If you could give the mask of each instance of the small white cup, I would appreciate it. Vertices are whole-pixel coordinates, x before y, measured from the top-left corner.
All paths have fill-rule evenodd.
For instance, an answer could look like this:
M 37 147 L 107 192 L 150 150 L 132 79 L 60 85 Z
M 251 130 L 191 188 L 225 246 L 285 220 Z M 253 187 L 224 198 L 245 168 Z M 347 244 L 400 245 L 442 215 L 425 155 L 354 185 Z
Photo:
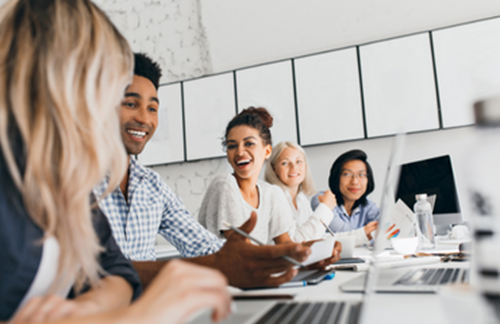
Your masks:
M 349 258 L 353 258 L 355 243 L 355 236 L 352 235 L 348 236 L 342 236 L 336 235 L 335 238 L 338 242 L 339 241 L 342 245 L 341 259 Z

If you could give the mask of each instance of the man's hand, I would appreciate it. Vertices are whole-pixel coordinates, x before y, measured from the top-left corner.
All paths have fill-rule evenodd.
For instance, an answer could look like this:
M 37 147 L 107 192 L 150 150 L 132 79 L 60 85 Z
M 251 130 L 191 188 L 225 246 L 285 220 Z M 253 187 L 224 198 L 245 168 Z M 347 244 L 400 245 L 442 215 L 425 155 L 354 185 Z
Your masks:
M 258 246 L 251 243 L 250 240 L 234 232 L 229 235 L 227 240 L 223 247 L 216 253 L 210 255 L 183 259 L 186 261 L 220 270 L 226 277 L 230 285 L 241 288 L 262 287 L 276 287 L 292 279 L 296 274 L 298 270 L 293 269 L 294 264 L 282 258 L 282 256 L 288 256 L 300 262 L 304 261 L 311 253 L 310 248 L 301 244 L 293 243 L 274 245 Z M 134 267 L 138 272 L 144 287 L 147 287 L 153 279 L 166 263 L 165 261 L 133 262 Z M 253 229 L 257 220 L 257 215 L 253 211 L 250 218 L 239 228 L 249 234 Z
M 270 287 L 277 286 L 290 280 L 296 275 L 297 270 L 293 269 L 293 264 L 281 257 L 288 256 L 300 262 L 305 261 L 311 252 L 310 248 L 301 244 L 293 243 L 275 245 L 259 246 L 253 244 L 246 238 L 236 233 L 232 233 L 228 238 L 226 243 L 218 252 L 213 255 L 215 259 L 209 265 L 220 270 L 228 279 L 230 285 L 241 288 L 258 287 Z M 253 229 L 257 220 L 256 212 L 252 212 L 251 216 L 240 228 L 243 232 L 250 233 Z M 192 261 L 198 263 L 195 259 L 203 259 L 201 258 L 193 258 Z M 277 273 L 281 274 L 277 276 L 270 276 Z
M 372 236 L 371 233 L 378 228 L 378 221 L 374 221 L 367 223 L 364 227 L 364 231 L 368 240 L 372 240 Z
M 331 257 L 317 262 L 306 267 L 307 270 L 311 270 L 315 269 L 320 270 L 324 270 L 327 266 L 332 264 L 340 260 L 340 256 L 342 249 L 342 245 L 339 241 L 335 241 L 334 248 L 332 252 L 332 256 Z M 310 242 L 315 242 L 313 241 L 307 241 L 309 242 L 305 242 L 302 244 L 307 244 Z

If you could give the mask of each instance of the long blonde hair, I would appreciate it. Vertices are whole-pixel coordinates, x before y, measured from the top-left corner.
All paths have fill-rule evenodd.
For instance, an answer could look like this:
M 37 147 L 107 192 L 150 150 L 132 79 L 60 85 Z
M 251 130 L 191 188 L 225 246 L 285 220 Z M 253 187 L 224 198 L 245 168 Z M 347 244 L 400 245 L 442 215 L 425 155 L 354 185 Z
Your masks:
M 34 222 L 44 230 L 45 237 L 54 236 L 58 241 L 61 248 L 57 280 L 51 287 L 52 292 L 59 289 L 75 278 L 77 291 L 87 281 L 94 286 L 103 271 L 97 260 L 101 247 L 92 225 L 90 199 L 91 189 L 109 173 L 111 189 L 117 185 L 125 173 L 127 157 L 119 134 L 118 106 L 125 89 L 132 79 L 133 56 L 128 44 L 102 11 L 89 0 L 11 0 L 0 10 L 0 116 L 0 145 L 11 175 L 22 195 L 27 211 Z M 25 154 L 25 166 L 24 171 L 16 164 L 13 150 L 14 144 L 7 134 L 9 129 L 16 129 L 21 136 Z
M 285 149 L 289 147 L 295 149 L 300 152 L 303 156 L 306 164 L 306 172 L 304 180 L 299 187 L 299 192 L 303 192 L 307 195 L 311 195 L 316 192 L 314 183 L 307 160 L 307 157 L 302 147 L 294 143 L 287 141 L 278 143 L 273 149 L 272 154 L 266 162 L 265 177 L 265 181 L 280 186 L 284 191 L 288 191 L 289 189 L 279 178 L 276 173 L 274 169 L 276 161 Z

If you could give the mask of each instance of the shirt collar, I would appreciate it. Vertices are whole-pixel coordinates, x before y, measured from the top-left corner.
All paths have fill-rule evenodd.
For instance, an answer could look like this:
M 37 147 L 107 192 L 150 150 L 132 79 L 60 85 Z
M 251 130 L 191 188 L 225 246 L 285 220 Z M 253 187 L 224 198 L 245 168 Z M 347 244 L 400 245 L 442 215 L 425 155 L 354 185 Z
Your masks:
M 129 174 L 128 187 L 128 191 L 129 195 L 135 191 L 135 189 L 147 173 L 146 170 L 139 162 L 134 156 L 130 156 L 129 168 L 128 170 Z
M 360 213 L 361 207 L 360 205 L 358 206 L 354 209 L 353 209 L 351 217 L 359 213 Z M 346 210 L 344 206 L 345 205 L 342 205 L 340 206 L 342 211 L 344 215 L 349 216 L 349 215 Z
M 146 175 L 146 171 L 144 167 L 139 164 L 138 160 L 134 156 L 130 156 L 128 171 L 129 173 L 129 191 L 133 192 L 139 181 Z M 105 179 L 102 182 L 95 186 L 93 190 L 95 195 L 100 198 L 106 190 L 108 186 L 109 179 L 109 175 L 106 175 Z M 115 190 L 119 188 L 119 183 L 115 189 Z

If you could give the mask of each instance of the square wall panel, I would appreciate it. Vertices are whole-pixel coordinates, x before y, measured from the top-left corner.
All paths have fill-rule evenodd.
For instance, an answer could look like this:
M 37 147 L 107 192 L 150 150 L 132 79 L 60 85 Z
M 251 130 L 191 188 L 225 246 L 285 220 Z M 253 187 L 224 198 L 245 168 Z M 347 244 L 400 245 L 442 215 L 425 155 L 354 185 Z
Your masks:
M 438 85 L 443 122 L 443 127 L 450 127 L 474 124 L 473 103 L 478 100 L 500 95 L 500 18 L 488 20 L 440 30 L 432 32 L 435 56 Z
M 233 73 L 224 73 L 226 74 L 217 75 L 184 82 L 184 99 L 187 160 L 195 160 L 225 156 L 222 146 L 222 140 L 227 123 L 235 116 L 235 106 Z
M 236 80 L 238 107 L 239 112 L 250 106 L 267 108 L 273 118 L 273 125 L 271 129 L 273 144 L 276 144 L 282 141 L 288 141 L 297 142 L 296 118 L 292 70 L 291 61 L 282 62 L 265 65 L 236 71 Z
M 299 119 L 300 143 L 304 145 L 318 144 L 364 138 L 364 133 L 358 64 L 356 48 L 349 48 L 342 50 L 301 58 L 295 60 L 295 69 L 298 113 Z
M 363 89 L 368 137 L 384 136 L 402 132 L 413 132 L 436 129 L 440 128 L 432 58 L 429 33 L 424 33 L 360 46 L 360 55 Z
M 154 165 L 178 162 L 184 161 L 184 147 L 183 126 L 182 109 L 181 86 L 180 82 L 175 84 L 160 86 L 158 90 L 159 107 L 158 116 L 158 126 L 153 136 L 147 144 L 144 150 L 138 157 L 141 164 L 146 165 Z

